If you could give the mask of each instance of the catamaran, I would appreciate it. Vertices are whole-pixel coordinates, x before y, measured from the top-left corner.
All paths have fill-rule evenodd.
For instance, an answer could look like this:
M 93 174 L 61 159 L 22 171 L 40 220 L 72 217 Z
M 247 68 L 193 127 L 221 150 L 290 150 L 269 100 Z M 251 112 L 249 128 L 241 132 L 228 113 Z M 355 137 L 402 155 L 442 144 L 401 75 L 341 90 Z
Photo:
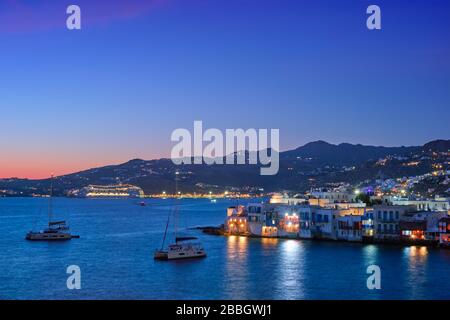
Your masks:
M 206 251 L 196 237 L 181 237 L 177 236 L 177 225 L 176 223 L 178 215 L 178 201 L 179 197 L 175 199 L 176 203 L 173 212 L 173 216 L 175 228 L 174 227 L 175 239 L 175 243 L 171 244 L 165 249 L 164 247 L 167 236 L 168 229 L 172 213 L 169 213 L 166 225 L 163 239 L 161 248 L 155 251 L 154 255 L 154 259 L 159 260 L 174 260 L 178 259 L 199 258 L 206 257 Z M 179 173 L 176 172 L 175 187 L 176 191 L 176 195 L 178 195 L 178 190 L 177 177 Z
M 69 227 L 66 223 L 66 221 L 52 221 L 53 213 L 53 204 L 52 200 L 53 194 L 53 175 L 51 179 L 50 193 L 48 211 L 48 228 L 41 231 L 29 231 L 26 235 L 26 240 L 35 241 L 59 241 L 70 240 L 73 238 L 79 238 L 79 236 L 72 235 L 69 230 Z

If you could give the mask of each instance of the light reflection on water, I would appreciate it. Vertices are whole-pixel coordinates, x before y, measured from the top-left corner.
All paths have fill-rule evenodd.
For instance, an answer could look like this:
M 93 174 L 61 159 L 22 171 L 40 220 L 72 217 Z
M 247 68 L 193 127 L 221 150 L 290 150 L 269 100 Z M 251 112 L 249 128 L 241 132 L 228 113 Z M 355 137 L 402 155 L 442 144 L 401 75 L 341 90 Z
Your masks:
M 304 245 L 301 241 L 295 240 L 284 240 L 268 238 L 255 239 L 237 236 L 231 236 L 226 239 L 227 247 L 226 268 L 225 276 L 229 280 L 226 289 L 230 298 L 237 299 L 255 299 L 255 294 L 263 297 L 267 297 L 279 299 L 301 299 L 305 298 L 303 286 L 305 278 L 304 270 L 305 252 Z
M 278 245 L 278 243 L 280 240 L 276 238 L 261 238 L 261 244 L 263 249 L 266 249 L 273 248 Z
M 295 240 L 285 240 L 280 244 L 279 263 L 276 273 L 276 278 L 277 278 L 275 287 L 277 292 L 280 294 L 281 299 L 304 299 L 304 293 L 303 285 L 304 281 L 304 268 L 305 254 L 303 244 L 301 241 Z
M 406 257 L 408 257 L 411 262 L 415 263 L 422 262 L 420 263 L 425 262 L 428 255 L 428 248 L 424 246 L 413 246 L 409 247 L 405 247 L 403 251 Z
M 413 246 L 409 247 L 405 247 L 403 250 L 403 259 L 406 266 L 406 277 L 407 281 L 411 284 L 409 294 L 411 299 L 422 299 L 426 296 L 426 292 L 424 290 L 427 284 L 427 270 L 428 254 L 429 252 L 427 247 L 423 246 Z
M 248 247 L 248 243 L 249 239 L 247 237 L 237 236 L 229 236 L 226 241 L 227 249 L 227 255 L 225 273 L 227 284 L 225 289 L 230 299 L 248 299 L 247 294 L 249 290 L 248 286 L 249 274 L 252 270 L 248 264 L 248 256 L 249 252 Z
M 370 244 L 372 245 L 367 245 L 362 248 L 363 252 L 364 262 L 367 266 L 377 264 L 379 249 L 380 248 L 376 245 Z

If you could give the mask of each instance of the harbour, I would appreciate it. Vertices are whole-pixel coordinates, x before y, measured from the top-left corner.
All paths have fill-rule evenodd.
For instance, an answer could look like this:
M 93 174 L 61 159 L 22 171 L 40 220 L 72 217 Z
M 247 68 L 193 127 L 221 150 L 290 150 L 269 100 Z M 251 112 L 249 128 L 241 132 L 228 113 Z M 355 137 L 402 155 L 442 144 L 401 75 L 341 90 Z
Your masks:
M 6 299 L 251 299 L 449 299 L 450 279 L 447 269 L 450 262 L 450 251 L 427 246 L 392 246 L 346 242 L 247 237 L 236 235 L 224 236 L 211 236 L 196 228 L 204 226 L 216 226 L 224 222 L 228 208 L 237 204 L 235 199 L 218 199 L 215 203 L 207 199 L 181 199 L 179 209 L 184 218 L 179 230 L 184 234 L 198 237 L 209 254 L 207 258 L 198 260 L 163 262 L 153 260 L 153 253 L 160 245 L 168 213 L 173 207 L 173 199 L 148 199 L 145 207 L 137 206 L 135 199 L 90 199 L 54 198 L 54 207 L 69 216 L 62 216 L 81 237 L 77 241 L 57 242 L 27 242 L 23 237 L 36 218 L 42 226 L 46 221 L 45 209 L 48 198 L 1 198 L 0 203 L 0 231 L 2 235 L 0 246 L 0 298 Z M 367 290 L 367 267 L 374 264 L 379 265 L 382 271 L 382 290 Z M 66 268 L 70 265 L 77 265 L 81 268 L 82 290 L 68 290 Z M 260 203 L 263 199 L 249 199 L 241 204 Z

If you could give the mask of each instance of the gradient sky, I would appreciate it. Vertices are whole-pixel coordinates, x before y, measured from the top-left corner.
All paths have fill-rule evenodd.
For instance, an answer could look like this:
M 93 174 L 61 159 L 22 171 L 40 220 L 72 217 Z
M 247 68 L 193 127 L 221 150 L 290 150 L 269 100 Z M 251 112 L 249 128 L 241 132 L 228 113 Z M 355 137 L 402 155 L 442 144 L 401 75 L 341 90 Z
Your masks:
M 1 0 L 0 8 L 0 177 L 47 177 L 50 173 L 63 174 L 96 166 L 119 163 L 134 158 L 147 159 L 170 156 L 170 133 L 177 128 L 192 128 L 194 120 L 203 120 L 205 127 L 226 128 L 280 128 L 281 149 L 286 150 L 319 139 L 335 143 L 346 142 L 376 145 L 419 145 L 433 139 L 450 138 L 450 1 L 306 0 L 110 0 L 106 1 L 84 0 Z M 65 28 L 66 9 L 69 4 L 78 4 L 82 11 L 82 31 L 70 31 Z M 366 7 L 377 3 L 382 9 L 382 31 L 369 31 L 366 27 Z

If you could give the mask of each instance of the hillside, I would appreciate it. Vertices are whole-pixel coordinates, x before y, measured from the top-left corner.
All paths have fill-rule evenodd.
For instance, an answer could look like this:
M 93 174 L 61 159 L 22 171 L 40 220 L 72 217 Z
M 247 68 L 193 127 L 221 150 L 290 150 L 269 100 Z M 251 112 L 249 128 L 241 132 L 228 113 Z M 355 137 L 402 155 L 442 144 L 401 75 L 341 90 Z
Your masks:
M 55 193 L 63 195 L 69 190 L 92 184 L 106 184 L 127 183 L 139 186 L 147 193 L 158 193 L 164 190 L 171 192 L 174 188 L 174 171 L 180 171 L 180 190 L 186 192 L 195 191 L 199 192 L 220 191 L 233 188 L 250 191 L 262 188 L 266 191 L 289 190 L 302 191 L 331 182 L 355 182 L 377 178 L 392 178 L 419 175 L 432 171 L 434 164 L 439 163 L 448 170 L 450 140 L 436 140 L 422 146 L 402 147 L 383 147 L 356 145 L 345 143 L 335 145 L 322 141 L 312 142 L 296 149 L 280 153 L 280 170 L 276 176 L 261 176 L 259 173 L 260 165 L 174 165 L 170 159 L 147 160 L 135 159 L 119 165 L 114 165 L 91 169 L 55 178 Z M 46 194 L 49 187 L 49 180 L 0 179 L 0 189 L 11 190 L 20 195 L 28 195 L 32 193 L 41 193 Z M 410 165 L 413 160 L 418 164 Z

